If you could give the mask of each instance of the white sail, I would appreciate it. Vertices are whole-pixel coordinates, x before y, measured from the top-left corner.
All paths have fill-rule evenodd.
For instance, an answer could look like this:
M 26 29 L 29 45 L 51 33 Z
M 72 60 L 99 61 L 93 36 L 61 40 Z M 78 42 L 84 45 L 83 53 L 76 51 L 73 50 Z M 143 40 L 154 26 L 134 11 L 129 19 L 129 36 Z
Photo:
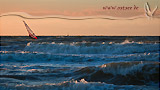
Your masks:
M 33 33 L 33 32 L 25 22 L 26 21 L 23 21 L 28 32 L 29 36 L 35 39 L 37 39 L 36 35 Z

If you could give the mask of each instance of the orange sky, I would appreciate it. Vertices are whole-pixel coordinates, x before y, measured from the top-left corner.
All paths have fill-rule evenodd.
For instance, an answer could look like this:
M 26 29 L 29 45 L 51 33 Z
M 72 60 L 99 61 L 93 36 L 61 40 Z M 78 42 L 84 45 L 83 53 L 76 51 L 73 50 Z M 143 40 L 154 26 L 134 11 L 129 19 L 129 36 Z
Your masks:
M 157 4 L 159 8 L 160 6 L 160 1 L 158 0 L 117 0 L 119 1 L 115 0 L 0 0 L 0 13 L 2 14 L 10 12 L 23 12 L 28 13 L 28 14 L 37 16 L 41 15 L 58 15 L 77 16 L 88 16 L 93 15 L 91 16 L 98 15 L 103 15 L 118 16 L 122 17 L 123 16 L 129 16 L 140 15 L 144 13 L 144 3 L 148 2 L 151 7 L 151 9 L 155 8 L 155 7 Z M 124 7 L 122 6 L 128 7 L 132 7 L 135 5 L 140 8 L 137 10 L 103 10 L 103 7 L 107 6 L 111 6 Z M 160 10 L 159 11 L 158 9 L 157 14 L 160 14 Z
M 28 36 L 27 30 L 26 29 L 22 21 L 23 20 L 27 21 L 26 22 L 35 33 L 35 34 L 39 36 L 44 35 L 44 36 L 67 35 L 97 35 L 114 36 L 118 35 L 119 36 L 159 36 L 160 34 L 160 19 L 156 18 L 152 18 L 150 21 L 148 18 L 141 18 L 133 20 L 125 20 L 127 19 L 121 20 L 116 20 L 100 19 L 96 19 L 78 20 L 69 20 L 53 18 L 43 19 L 24 19 L 20 17 L 16 16 L 8 16 L 4 17 L 1 17 L 1 31 L 0 35 L 4 35 L 23 36 L 23 35 Z
M 159 0 L 125 0 L 78 0 L 80 1 L 74 0 L 0 0 L 0 35 L 10 35 L 15 36 L 13 35 L 19 36 L 28 35 L 23 23 L 22 20 L 25 20 L 36 34 L 37 35 L 46 35 L 44 36 L 51 35 L 49 36 L 56 35 L 107 35 L 112 36 L 117 35 L 124 36 L 128 35 L 129 36 L 159 36 L 160 34 L 160 20 L 159 18 L 155 18 L 149 19 L 145 16 L 144 8 L 144 3 L 148 2 L 151 7 L 151 10 L 153 10 L 157 4 L 159 7 L 155 14 L 155 16 L 159 16 L 160 14 L 160 4 Z M 51 16 L 57 15 L 62 17 L 66 17 L 73 18 L 71 17 L 77 18 L 81 17 L 82 18 L 86 16 L 88 17 L 92 16 L 95 17 L 104 16 L 109 17 L 107 16 L 118 17 L 122 17 L 125 19 L 121 20 L 117 20 L 99 19 L 77 20 L 69 20 L 52 18 L 48 19 L 26 19 L 16 16 L 3 16 L 1 15 L 6 15 L 9 13 L 21 15 L 27 17 L 38 17 L 36 16 L 42 17 L 50 15 Z M 137 10 L 103 10 L 104 5 L 105 6 L 118 6 L 116 7 L 128 6 L 132 7 L 135 5 L 140 8 Z M 133 20 L 128 20 L 124 18 L 136 17 L 134 16 L 140 16 L 144 18 L 142 18 L 137 19 Z

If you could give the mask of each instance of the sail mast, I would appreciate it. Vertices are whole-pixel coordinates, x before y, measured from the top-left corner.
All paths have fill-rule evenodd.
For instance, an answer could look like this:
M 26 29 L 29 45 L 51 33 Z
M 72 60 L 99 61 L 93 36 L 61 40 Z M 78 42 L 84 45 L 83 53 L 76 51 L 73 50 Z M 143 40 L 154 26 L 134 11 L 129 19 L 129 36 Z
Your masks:
M 25 21 L 23 21 L 27 30 L 30 37 L 36 39 L 37 39 L 36 35 L 35 35 L 28 25 L 27 25 Z

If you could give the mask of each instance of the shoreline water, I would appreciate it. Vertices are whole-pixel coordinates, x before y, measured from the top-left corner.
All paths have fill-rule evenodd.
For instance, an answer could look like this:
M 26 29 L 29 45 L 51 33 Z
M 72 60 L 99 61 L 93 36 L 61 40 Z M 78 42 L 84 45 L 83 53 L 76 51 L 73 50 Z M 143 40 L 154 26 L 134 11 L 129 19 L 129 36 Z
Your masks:
M 1 53 L 0 70 L 0 90 L 8 90 L 10 89 L 19 90 L 23 88 L 25 90 L 30 89 L 41 90 L 46 89 L 51 90 L 55 89 L 60 90 L 66 89 L 71 90 L 86 90 L 90 89 L 95 90 L 99 89 L 100 90 L 108 89 L 113 90 L 117 89 L 134 90 L 159 90 L 159 36 L 151 37 L 147 36 L 139 37 L 134 36 L 130 37 L 126 36 L 121 37 L 113 36 L 63 36 L 42 36 L 38 39 L 35 40 L 30 38 L 27 36 L 7 36 L 2 36 L 0 42 L 1 44 L 0 49 L 1 47 L 0 55 Z

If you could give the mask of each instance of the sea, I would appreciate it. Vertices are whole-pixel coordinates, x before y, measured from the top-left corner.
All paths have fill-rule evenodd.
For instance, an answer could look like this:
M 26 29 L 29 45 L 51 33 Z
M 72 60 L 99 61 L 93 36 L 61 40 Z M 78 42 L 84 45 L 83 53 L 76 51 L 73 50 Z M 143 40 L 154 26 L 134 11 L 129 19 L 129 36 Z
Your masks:
M 0 90 L 159 90 L 159 64 L 160 55 L 159 57 L 160 49 L 160 45 L 159 36 L 38 36 L 37 39 L 33 39 L 27 36 L 1 36 L 0 45 Z

